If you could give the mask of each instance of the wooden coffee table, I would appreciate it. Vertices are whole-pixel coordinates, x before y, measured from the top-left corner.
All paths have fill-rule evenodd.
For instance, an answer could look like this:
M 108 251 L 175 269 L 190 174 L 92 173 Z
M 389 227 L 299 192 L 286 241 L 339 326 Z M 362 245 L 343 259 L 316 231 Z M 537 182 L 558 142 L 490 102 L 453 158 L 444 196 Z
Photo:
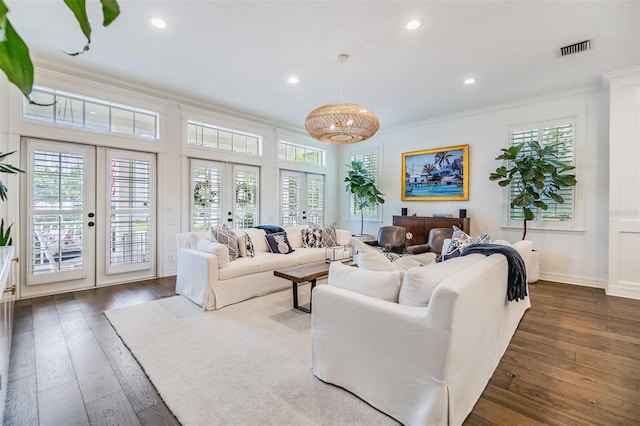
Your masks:
M 293 299 L 293 306 L 294 308 L 307 313 L 311 313 L 312 306 L 311 293 L 310 294 L 309 309 L 303 306 L 299 306 L 298 301 L 298 284 L 306 282 L 311 282 L 311 292 L 316 284 L 317 279 L 327 276 L 329 272 L 329 268 L 330 264 L 325 262 L 317 262 L 284 269 L 279 269 L 274 271 L 274 275 L 292 281 Z

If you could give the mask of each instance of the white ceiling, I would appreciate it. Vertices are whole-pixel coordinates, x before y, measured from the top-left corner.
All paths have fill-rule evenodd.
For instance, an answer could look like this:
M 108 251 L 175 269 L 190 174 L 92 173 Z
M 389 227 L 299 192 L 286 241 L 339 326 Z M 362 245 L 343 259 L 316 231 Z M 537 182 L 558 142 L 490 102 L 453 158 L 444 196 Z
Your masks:
M 344 101 L 365 105 L 380 115 L 381 129 L 567 89 L 600 83 L 601 74 L 640 64 L 640 1 L 348 1 L 143 1 L 120 0 L 121 15 L 109 28 L 102 28 L 99 0 L 87 0 L 94 29 L 90 52 L 72 59 L 61 51 L 78 51 L 84 44 L 82 35 L 70 12 L 61 1 L 6 0 L 13 25 L 37 57 L 153 88 L 160 92 L 201 101 L 304 129 L 304 118 L 315 107 L 340 100 L 340 67 L 336 58 L 342 52 L 351 56 L 344 66 Z M 559 57 L 559 47 L 591 38 L 592 50 L 568 57 Z M 163 17 L 169 26 L 161 31 L 148 24 L 151 16 Z M 412 32 L 404 28 L 409 19 L 421 19 L 423 26 Z M 301 82 L 294 87 L 286 81 L 291 74 L 298 76 Z M 462 80 L 475 76 L 477 83 L 466 87 Z

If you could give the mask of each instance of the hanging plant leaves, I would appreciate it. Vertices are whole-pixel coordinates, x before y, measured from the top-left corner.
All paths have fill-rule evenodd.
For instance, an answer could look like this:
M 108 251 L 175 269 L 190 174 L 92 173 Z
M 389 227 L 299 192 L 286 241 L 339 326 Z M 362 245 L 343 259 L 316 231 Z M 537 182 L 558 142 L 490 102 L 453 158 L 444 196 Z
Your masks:
M 11 83 L 18 87 L 23 94 L 28 98 L 32 88 L 34 71 L 32 62 L 29 55 L 29 51 L 28 47 L 14 29 L 7 17 L 8 10 L 3 0 L 0 0 L 0 67 L 4 72 Z
M 81 51 L 73 53 L 66 53 L 71 56 L 76 56 L 89 50 L 89 46 L 91 42 L 91 27 L 87 13 L 86 8 L 86 4 L 85 0 L 64 0 L 64 2 L 67 6 L 73 13 L 81 29 L 87 40 L 87 43 Z
M 0 0 L 0 66 L 10 82 L 14 84 L 33 105 L 49 106 L 50 104 L 40 104 L 32 101 L 30 95 L 34 81 L 34 69 L 27 45 L 14 29 L 7 17 L 8 10 L 4 0 Z M 89 50 L 89 46 L 91 39 L 91 27 L 86 10 L 86 0 L 64 0 L 64 2 L 74 15 L 83 33 L 87 39 L 87 43 L 80 52 L 66 54 L 76 56 Z M 120 10 L 117 0 L 101 0 L 103 15 L 103 26 L 108 26 L 119 16 Z
M 117 17 L 120 13 L 120 9 L 118 4 L 116 0 L 101 0 L 103 11 L 103 26 L 106 27 L 112 23 Z

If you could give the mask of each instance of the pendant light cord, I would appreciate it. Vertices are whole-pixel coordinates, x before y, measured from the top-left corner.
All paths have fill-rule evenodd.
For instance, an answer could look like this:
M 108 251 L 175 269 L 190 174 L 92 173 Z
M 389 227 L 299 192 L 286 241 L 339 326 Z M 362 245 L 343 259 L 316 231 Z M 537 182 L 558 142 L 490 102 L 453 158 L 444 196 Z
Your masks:
M 346 54 L 340 54 L 337 59 L 340 63 L 340 102 L 344 104 L 343 88 L 344 84 L 343 79 L 344 81 L 344 62 L 348 59 L 348 55 Z

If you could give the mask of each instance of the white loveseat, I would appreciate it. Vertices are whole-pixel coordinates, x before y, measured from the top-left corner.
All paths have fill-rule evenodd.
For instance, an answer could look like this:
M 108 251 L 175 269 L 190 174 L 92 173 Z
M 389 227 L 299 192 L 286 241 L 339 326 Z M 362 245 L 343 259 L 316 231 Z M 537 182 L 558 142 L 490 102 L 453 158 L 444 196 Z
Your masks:
M 406 425 L 460 425 L 473 408 L 497 366 L 530 302 L 528 296 L 523 300 L 507 301 L 507 283 L 508 269 L 506 257 L 500 254 L 490 255 L 473 254 L 406 271 L 399 292 L 399 304 L 347 290 L 349 282 L 334 286 L 330 272 L 329 285 L 317 286 L 313 292 L 312 340 L 313 374 L 322 380 L 342 387 Z M 531 242 L 524 241 L 514 244 L 527 266 L 531 253 Z
M 325 248 L 302 248 L 302 231 L 307 225 L 284 228 L 291 246 L 295 251 L 288 254 L 271 253 L 266 240 L 265 230 L 252 228 L 234 231 L 239 237 L 245 233 L 251 238 L 255 252 L 255 257 L 241 257 L 231 262 L 225 261 L 219 262 L 217 255 L 206 251 L 198 250 L 196 242 L 200 240 L 209 240 L 210 233 L 206 231 L 181 233 L 177 235 L 177 266 L 176 293 L 185 296 L 206 310 L 213 310 L 257 296 L 268 294 L 291 286 L 290 282 L 273 275 L 274 270 L 315 262 L 324 261 Z M 337 245 L 351 245 L 351 231 L 336 229 Z

